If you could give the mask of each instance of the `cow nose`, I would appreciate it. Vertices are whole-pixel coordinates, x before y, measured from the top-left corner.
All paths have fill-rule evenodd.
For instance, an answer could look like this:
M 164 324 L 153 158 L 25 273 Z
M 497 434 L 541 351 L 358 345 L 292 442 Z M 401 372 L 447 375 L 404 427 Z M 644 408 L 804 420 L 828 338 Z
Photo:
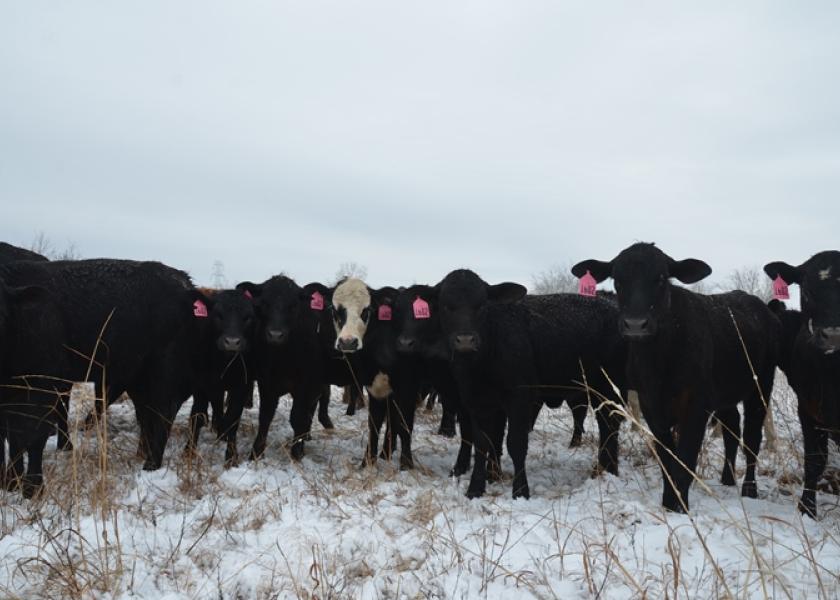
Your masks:
M 230 351 L 239 351 L 242 346 L 242 340 L 240 337 L 232 336 L 225 336 L 223 342 L 225 350 Z
M 835 348 L 840 347 L 840 327 L 823 327 L 818 330 L 817 334 L 819 341 L 823 346 Z
M 621 334 L 628 336 L 644 336 L 650 334 L 649 319 L 645 318 L 623 318 L 621 324 Z
M 358 338 L 354 337 L 340 337 L 337 344 L 339 350 L 343 352 L 353 352 L 357 350 L 359 346 L 359 342 Z
M 266 331 L 267 341 L 273 344 L 280 344 L 284 342 L 286 338 L 286 332 L 282 330 L 272 329 Z
M 397 340 L 397 346 L 398 350 L 405 352 L 412 351 L 415 345 L 415 340 L 410 337 L 400 335 Z
M 477 351 L 479 344 L 478 336 L 473 333 L 461 333 L 454 336 L 454 346 L 456 351 L 464 352 Z

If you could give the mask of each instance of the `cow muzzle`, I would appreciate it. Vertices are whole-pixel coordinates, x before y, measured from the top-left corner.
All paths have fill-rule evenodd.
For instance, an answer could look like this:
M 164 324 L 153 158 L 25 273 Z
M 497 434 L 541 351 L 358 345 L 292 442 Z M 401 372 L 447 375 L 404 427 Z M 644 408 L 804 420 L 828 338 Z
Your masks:
M 266 332 L 266 340 L 269 344 L 276 345 L 280 345 L 284 344 L 287 340 L 289 336 L 287 331 L 283 329 L 267 329 Z
M 840 327 L 814 327 L 812 320 L 808 320 L 808 326 L 812 341 L 819 349 L 827 353 L 832 353 L 840 348 Z
M 342 352 L 347 353 L 351 353 L 357 351 L 361 349 L 361 344 L 359 338 L 355 337 L 351 337 L 339 337 L 336 341 L 336 348 Z
M 415 351 L 416 347 L 416 342 L 413 337 L 401 335 L 397 337 L 396 345 L 397 351 L 401 353 L 411 353 Z
M 626 340 L 637 341 L 648 339 L 654 334 L 655 330 L 651 319 L 647 317 L 639 318 L 628 318 L 621 318 L 619 322 L 619 329 L 620 333 Z
M 479 350 L 480 344 L 480 339 L 478 334 L 471 332 L 462 332 L 454 335 L 452 339 L 452 346 L 455 351 L 464 353 L 475 352 Z

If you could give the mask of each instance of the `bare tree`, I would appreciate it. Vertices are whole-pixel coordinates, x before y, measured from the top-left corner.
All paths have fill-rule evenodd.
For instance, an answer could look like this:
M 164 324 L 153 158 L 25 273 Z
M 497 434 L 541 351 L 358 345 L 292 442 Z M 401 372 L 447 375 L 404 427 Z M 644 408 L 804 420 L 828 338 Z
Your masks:
M 368 271 L 366 267 L 354 261 L 342 262 L 336 272 L 335 279 L 336 283 L 346 278 L 351 277 L 363 280 L 367 278 Z
M 532 293 L 537 294 L 566 293 L 575 293 L 578 289 L 578 280 L 571 272 L 571 264 L 563 265 L 556 264 L 547 269 L 532 276 Z
M 43 231 L 38 233 L 34 240 L 30 245 L 30 250 L 42 255 L 51 260 L 78 260 L 82 257 L 75 243 L 71 242 L 64 250 L 58 250 L 49 238 L 48 238 Z
M 747 266 L 733 270 L 726 283 L 733 289 L 742 290 L 748 293 L 756 296 L 766 302 L 772 299 L 773 295 L 772 282 L 766 275 L 761 268 L 754 266 Z

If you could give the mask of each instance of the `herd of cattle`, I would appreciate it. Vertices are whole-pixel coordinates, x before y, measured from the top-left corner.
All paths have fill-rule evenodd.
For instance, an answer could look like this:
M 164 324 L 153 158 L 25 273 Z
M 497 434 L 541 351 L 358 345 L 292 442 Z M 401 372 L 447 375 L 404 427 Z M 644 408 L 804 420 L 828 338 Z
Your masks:
M 31 497 L 42 484 L 42 457 L 48 436 L 58 432 L 58 448 L 68 449 L 67 414 L 71 382 L 92 381 L 101 397 L 97 412 L 126 392 L 135 406 L 145 470 L 159 469 L 173 419 L 183 402 L 193 396 L 188 450 L 194 450 L 200 428 L 209 421 L 226 445 L 225 463 L 237 462 L 237 431 L 243 408 L 250 403 L 255 381 L 259 387 L 259 428 L 248 458 L 262 456 L 280 396 L 291 393 L 292 458 L 302 457 L 316 411 L 323 426 L 332 427 L 327 410 L 330 385 L 348 386 L 357 392 L 366 386 L 369 397 L 369 439 L 363 463 L 390 456 L 399 439 L 401 468 L 413 468 L 411 438 L 417 397 L 425 390 L 436 389 L 444 408 L 444 429 L 452 428 L 456 414 L 462 439 L 452 474 L 465 474 L 473 463 L 467 497 L 482 496 L 488 479 L 498 479 L 505 429 L 507 451 L 514 464 L 513 497 L 529 497 L 525 464 L 530 430 L 543 403 L 555 409 L 565 400 L 576 415 L 573 443 L 578 442 L 588 405 L 594 410 L 600 435 L 596 471 L 618 472 L 618 435 L 629 390 L 637 391 L 643 417 L 657 441 L 655 449 L 663 474 L 662 504 L 669 510 L 687 512 L 693 472 L 710 417 L 722 423 L 725 451 L 721 483 L 734 486 L 737 449 L 743 443 L 747 465 L 741 495 L 756 498 L 755 468 L 776 367 L 782 368 L 796 393 L 804 440 L 805 476 L 800 511 L 816 516 L 815 490 L 826 464 L 828 437 L 840 435 L 840 251 L 823 251 L 797 267 L 778 261 L 763 268 L 771 279 L 801 287 L 801 313 L 740 291 L 705 296 L 671 283 L 672 278 L 689 285 L 711 274 L 710 266 L 698 259 L 674 260 L 652 244 L 637 243 L 608 262 L 588 260 L 575 265 L 572 273 L 593 283 L 612 278 L 616 293 L 530 295 L 516 283 L 489 285 L 471 270 L 454 270 L 436 285 L 373 289 L 351 277 L 332 287 L 313 282 L 302 287 L 284 275 L 222 291 L 196 288 L 185 273 L 159 263 L 106 259 L 51 262 L 38 254 L 0 243 L 0 430 L 10 449 L 4 476 L 6 486 Z M 738 404 L 744 404 L 743 438 Z M 380 430 L 385 432 L 380 455 Z

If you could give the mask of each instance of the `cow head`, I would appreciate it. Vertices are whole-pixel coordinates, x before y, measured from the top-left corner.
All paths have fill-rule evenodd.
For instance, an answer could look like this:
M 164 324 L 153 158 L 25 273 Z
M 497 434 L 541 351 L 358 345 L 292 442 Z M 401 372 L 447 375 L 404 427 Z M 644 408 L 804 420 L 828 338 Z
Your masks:
M 394 302 L 394 308 L 393 315 L 396 339 L 396 350 L 402 354 L 420 354 L 424 356 L 436 356 L 444 358 L 448 356 L 442 335 L 440 323 L 440 313 L 437 295 L 438 289 L 427 285 L 413 285 L 407 288 L 401 288 Z
M 711 269 L 705 262 L 695 259 L 675 260 L 650 243 L 637 243 L 624 250 L 611 261 L 607 262 L 591 259 L 576 264 L 571 271 L 577 277 L 583 277 L 588 271 L 599 283 L 612 276 L 620 309 L 618 326 L 621 334 L 625 339 L 639 341 L 653 338 L 659 329 L 661 321 L 670 313 L 672 286 L 669 279 L 674 278 L 686 284 L 695 283 L 711 274 Z
M 364 337 L 371 318 L 373 300 L 371 291 L 364 282 L 356 278 L 347 278 L 336 286 L 332 295 L 331 309 L 336 335 L 335 347 L 342 352 L 351 353 L 362 349 Z
M 256 326 L 256 315 L 252 298 L 241 289 L 217 291 L 211 294 L 198 290 L 194 292 L 196 303 L 200 303 L 206 308 L 202 311 L 197 304 L 194 314 L 206 318 L 211 329 L 216 348 L 223 352 L 233 354 L 247 352 L 253 339 Z
M 439 308 L 441 331 L 451 352 L 468 354 L 476 352 L 481 348 L 480 323 L 484 309 L 491 303 L 508 303 L 515 302 L 523 298 L 527 292 L 526 288 L 516 283 L 507 282 L 494 285 L 490 285 L 471 270 L 461 269 L 450 272 L 437 286 L 437 304 Z
M 0 279 L 0 350 L 7 344 L 7 338 L 9 331 L 10 321 L 15 310 L 20 308 L 31 307 L 34 311 L 45 303 L 53 301 L 50 293 L 44 288 L 37 286 L 15 287 L 8 287 Z
M 325 311 L 329 289 L 318 283 L 311 283 L 301 288 L 290 278 L 283 275 L 277 275 L 260 284 L 244 282 L 237 285 L 237 289 L 248 292 L 252 299 L 259 318 L 259 334 L 268 345 L 280 347 L 286 345 L 292 336 L 293 329 L 302 317 L 314 311 Z
M 787 283 L 800 285 L 802 322 L 807 329 L 808 342 L 823 353 L 830 354 L 840 349 L 840 251 L 824 251 L 815 255 L 799 266 L 792 266 L 784 262 L 772 262 L 765 265 L 764 271 L 772 280 L 779 276 Z

